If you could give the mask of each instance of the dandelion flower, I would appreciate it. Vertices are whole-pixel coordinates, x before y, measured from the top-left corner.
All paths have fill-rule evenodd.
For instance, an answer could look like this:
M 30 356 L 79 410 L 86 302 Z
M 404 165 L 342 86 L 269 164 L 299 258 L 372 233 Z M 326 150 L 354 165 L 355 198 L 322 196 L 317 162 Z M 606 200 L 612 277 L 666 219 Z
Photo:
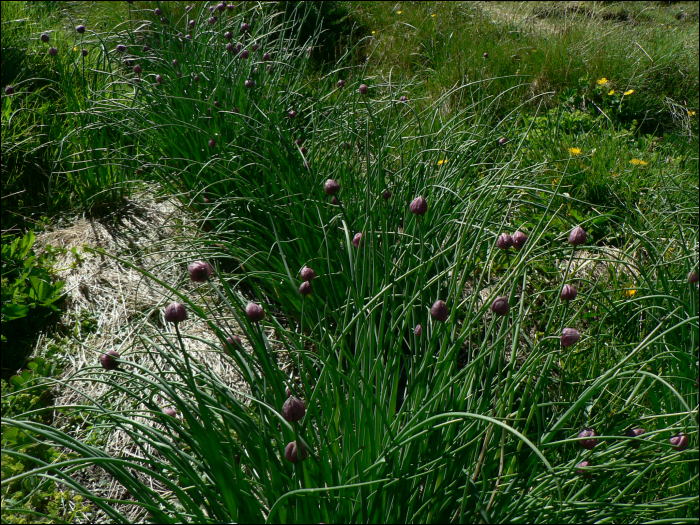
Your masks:
M 646 161 L 639 159 L 634 158 L 636 159 L 630 159 L 630 163 L 636 165 L 647 166 L 649 163 Z
M 442 159 L 438 161 L 437 165 L 440 166 L 448 161 L 446 160 L 448 159 Z
M 603 78 L 597 80 L 597 84 L 599 85 L 603 85 L 608 83 L 609 82 L 607 78 L 603 77 Z
M 615 92 L 615 90 L 613 89 L 609 91 L 608 94 L 610 96 L 614 94 Z
M 567 149 L 568 152 L 573 155 L 580 155 L 582 152 L 583 151 L 579 148 L 573 147 Z
M 625 291 L 625 295 L 628 297 L 633 297 L 635 294 L 636 296 L 637 291 L 636 289 L 630 289 Z
M 624 92 L 623 96 L 628 96 L 634 93 L 636 91 L 634 89 Z

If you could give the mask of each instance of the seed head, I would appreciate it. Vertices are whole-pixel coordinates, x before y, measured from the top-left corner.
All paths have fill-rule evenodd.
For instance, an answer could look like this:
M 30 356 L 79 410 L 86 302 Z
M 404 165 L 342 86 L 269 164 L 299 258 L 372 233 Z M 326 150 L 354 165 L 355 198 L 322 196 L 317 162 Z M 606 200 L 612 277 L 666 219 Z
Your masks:
M 258 322 L 263 320 L 265 315 L 262 307 L 255 303 L 249 302 L 246 308 L 246 313 L 248 317 L 251 322 Z
M 162 84 L 164 79 L 163 78 L 160 74 L 156 76 L 156 81 L 158 84 Z
M 299 290 L 300 294 L 306 296 L 311 295 L 313 291 L 311 283 L 307 281 L 304 281 L 300 286 Z
M 76 31 L 81 34 L 85 32 L 86 29 L 84 25 L 79 25 L 76 27 Z
M 270 53 L 267 52 L 263 54 L 262 60 L 266 62 L 271 60 L 271 56 Z
M 246 49 L 245 49 L 240 52 L 239 57 L 241 59 L 248 59 L 250 55 L 250 52 Z
M 5 94 L 9 96 L 9 95 L 13 95 L 15 92 L 14 88 L 12 85 L 8 85 L 5 89 Z
M 227 346 L 224 347 L 225 352 L 230 356 L 229 345 L 231 349 L 239 349 L 243 348 L 242 342 L 240 338 L 235 335 L 227 337 L 226 342 L 227 340 Z
M 645 429 L 641 428 L 631 428 L 626 431 L 625 436 L 632 438 L 637 438 L 645 433 Z M 629 445 L 634 448 L 639 448 L 640 444 L 636 441 L 629 441 Z
M 180 303 L 176 302 L 172 302 L 166 309 L 164 315 L 166 322 L 178 323 L 184 321 L 187 317 L 187 312 L 184 306 Z
M 589 478 L 591 477 L 591 473 L 587 472 L 585 468 L 590 466 L 591 465 L 589 461 L 584 460 L 576 466 L 580 468 L 576 471 L 578 475 L 585 478 Z
M 244 22 L 241 25 L 241 32 L 247 32 L 249 29 L 249 24 Z
M 502 233 L 498 238 L 496 243 L 496 247 L 502 250 L 506 250 L 512 246 L 514 242 L 512 236 L 506 233 Z
M 564 328 L 562 332 L 561 339 L 561 347 L 567 347 L 571 346 L 575 344 L 579 341 L 581 335 L 576 329 L 572 328 Z
M 569 301 L 575 299 L 577 296 L 577 291 L 575 287 L 569 284 L 565 284 L 562 289 L 560 296 L 561 300 Z
M 344 87 L 346 84 L 344 80 L 341 79 L 337 81 L 337 87 L 340 88 Z
M 325 183 L 324 187 L 326 195 L 332 195 L 337 193 L 340 189 L 340 184 L 336 181 L 332 179 L 328 179 Z
M 118 368 L 118 364 L 116 360 L 120 358 L 120 355 L 114 350 L 110 350 L 100 356 L 100 362 L 103 368 L 107 370 L 114 370 Z
M 284 419 L 289 422 L 299 422 L 305 415 L 305 405 L 303 401 L 296 397 L 290 395 L 284 403 L 282 409 L 282 414 Z
M 316 274 L 314 270 L 311 268 L 306 266 L 301 270 L 300 275 L 302 280 L 305 281 L 311 281 L 316 278 Z
M 441 300 L 437 300 L 432 306 L 430 312 L 431 316 L 438 321 L 445 322 L 449 316 L 449 312 L 446 303 Z
M 356 233 L 352 241 L 353 245 L 357 248 L 364 244 L 363 237 L 362 233 Z
M 195 261 L 188 266 L 188 270 L 191 280 L 197 282 L 205 282 L 211 276 L 212 272 L 212 268 L 208 262 L 202 261 Z
M 578 434 L 578 438 L 586 438 L 579 441 L 580 444 L 584 449 L 591 450 L 598 444 L 598 440 L 594 437 L 598 435 L 594 429 L 590 428 L 586 428 Z
M 498 315 L 503 316 L 507 315 L 509 311 L 509 305 L 507 297 L 502 296 L 497 298 L 492 304 L 491 309 L 494 313 Z
M 688 436 L 681 432 L 675 436 L 670 438 L 670 442 L 674 450 L 678 451 L 682 451 L 688 448 L 689 442 Z
M 295 442 L 290 442 L 285 448 L 285 458 L 289 461 L 293 463 L 297 463 L 304 460 L 309 456 L 303 444 Z
M 387 200 L 391 197 L 391 193 L 390 190 L 386 189 L 382 194 L 382 196 L 383 200 Z
M 138 64 L 136 64 L 133 69 L 134 73 L 138 75 L 139 73 L 140 75 L 142 71 L 142 67 Z
M 337 197 L 335 196 L 334 195 L 331 199 L 330 203 L 335 206 L 338 206 L 340 203 Z
M 574 246 L 584 244 L 586 241 L 587 236 L 585 231 L 582 227 L 578 226 L 572 230 L 569 235 L 568 242 Z
M 427 212 L 428 206 L 426 199 L 421 196 L 419 196 L 412 201 L 409 206 L 409 211 L 415 215 L 423 216 Z
M 688 274 L 687 279 L 689 284 L 692 284 L 697 283 L 700 279 L 697 273 L 693 271 Z
M 49 35 L 45 33 L 40 36 L 40 40 L 45 43 L 48 43 L 50 39 Z
M 528 238 L 526 234 L 520 231 L 516 231 L 512 236 L 513 242 L 513 249 L 519 250 L 523 247 L 526 242 Z
M 244 83 L 245 87 L 248 88 L 252 88 L 255 86 L 255 82 L 251 79 L 247 79 Z
M 422 335 L 423 330 L 421 325 L 419 324 L 415 327 L 414 331 L 414 335 L 417 337 L 421 337 Z
M 177 410 L 176 410 L 173 408 L 167 407 L 162 409 L 163 414 L 172 417 L 176 417 L 177 415 Z
M 58 52 L 57 48 L 53 47 L 50 47 L 48 51 L 48 54 L 51 56 L 55 56 L 59 53 Z
M 120 44 L 116 46 L 116 51 L 121 52 L 125 52 L 127 49 L 125 45 L 121 44 Z
M 368 94 L 368 90 L 369 90 L 368 86 L 365 84 L 361 84 L 359 87 L 359 92 L 364 95 Z

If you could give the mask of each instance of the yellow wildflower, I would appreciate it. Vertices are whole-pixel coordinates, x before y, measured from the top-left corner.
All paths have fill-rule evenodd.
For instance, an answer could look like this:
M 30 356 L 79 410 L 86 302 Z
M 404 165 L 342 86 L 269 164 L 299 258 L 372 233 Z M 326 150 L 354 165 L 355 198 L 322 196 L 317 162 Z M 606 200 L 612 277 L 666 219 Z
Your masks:
M 637 290 L 636 289 L 629 289 L 624 292 L 626 296 L 631 297 L 633 297 L 635 294 L 636 296 Z
M 375 32 L 373 29 L 372 34 L 376 34 L 376 30 Z
M 436 17 L 436 14 L 431 14 L 431 17 L 434 17 L 432 18 Z
M 573 155 L 580 155 L 582 152 L 583 151 L 579 148 L 573 147 L 567 149 L 568 152 Z
M 608 93 L 609 96 L 613 95 L 615 92 L 614 88 L 612 91 L 611 89 Z
M 552 187 L 557 187 L 555 186 L 559 183 L 560 179 L 559 178 L 555 178 L 552 182 Z
M 403 11 L 397 11 L 396 14 L 400 14 L 398 15 L 402 14 Z
M 688 116 L 692 116 L 691 117 L 696 115 L 696 111 L 688 111 Z
M 633 89 L 631 90 L 627 90 L 629 91 L 624 92 L 624 96 L 627 96 L 632 94 L 636 91 Z
M 631 159 L 630 162 L 631 163 L 635 165 L 647 166 L 649 163 L 643 160 L 634 158 L 635 159 Z
M 75 52 L 77 52 L 78 48 L 76 47 L 74 47 L 73 50 Z
M 440 160 L 439 160 L 437 164 L 439 165 L 437 166 L 440 166 L 448 161 L 446 160 L 448 159 L 442 159 Z
M 599 85 L 603 85 L 608 83 L 609 82 L 607 78 L 603 77 L 603 78 L 597 80 L 597 84 Z

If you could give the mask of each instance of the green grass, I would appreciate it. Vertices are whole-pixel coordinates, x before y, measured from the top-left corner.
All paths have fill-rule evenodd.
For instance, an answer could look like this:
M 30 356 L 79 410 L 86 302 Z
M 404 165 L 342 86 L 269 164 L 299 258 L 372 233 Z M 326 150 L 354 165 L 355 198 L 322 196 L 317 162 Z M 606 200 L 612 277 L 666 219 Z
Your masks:
M 98 214 L 124 197 L 133 181 L 148 180 L 208 222 L 195 250 L 215 267 L 214 277 L 191 294 L 165 283 L 155 269 L 139 268 L 145 277 L 164 286 L 217 336 L 206 342 L 188 333 L 188 324 L 145 327 L 132 347 L 123 349 L 116 372 L 93 366 L 74 371 L 60 386 L 80 391 L 102 383 L 102 395 L 58 410 L 91 422 L 89 429 L 66 431 L 36 419 L 42 408 L 2 418 L 3 432 L 23 433 L 76 454 L 68 458 L 34 458 L 20 447 L 2 444 L 5 459 L 38 466 L 3 478 L 3 493 L 33 479 L 23 500 L 3 501 L 3 513 L 18 521 L 33 510 L 27 505 L 40 480 L 59 480 L 113 522 L 130 521 L 124 510 L 82 484 L 78 472 L 96 465 L 117 480 L 139 510 L 135 521 L 182 522 L 605 522 L 698 521 L 698 295 L 686 276 L 698 266 L 698 208 L 697 110 L 697 51 L 684 47 L 698 29 L 682 19 L 678 34 L 651 27 L 697 5 L 685 3 L 654 11 L 627 4 L 585 4 L 575 12 L 549 4 L 496 4 L 497 13 L 468 3 L 281 5 L 242 4 L 212 24 L 203 5 L 186 13 L 182 4 L 163 4 L 165 24 L 153 14 L 154 3 L 69 7 L 61 22 L 126 20 L 116 31 L 88 28 L 89 62 L 71 56 L 75 36 L 67 28 L 52 67 L 57 104 L 43 122 L 62 122 L 42 139 L 57 182 L 55 204 Z M 30 117 L 40 95 L 21 91 L 30 81 L 19 79 L 15 95 L 3 97 L 3 151 L 36 134 Z M 195 341 L 235 369 L 245 381 L 246 391 L 235 390 L 190 351 Z M 126 433 L 140 458 L 111 456 L 101 445 L 117 431 Z M 280 416 L 287 386 L 306 403 L 306 417 L 292 424 Z M 328 53 L 318 15 L 335 31 L 351 31 L 346 48 Z M 498 235 L 526 231 L 529 240 L 520 251 L 497 249 Z M 224 49 L 229 28 L 245 47 L 262 46 L 245 61 Z M 656 59 L 654 68 L 621 54 L 633 39 Z M 285 460 L 284 447 L 293 440 L 304 443 L 310 457 L 296 465 Z M 306 264 L 316 270 L 312 296 L 299 295 L 299 272 Z M 583 450 L 576 435 L 587 426 L 601 435 L 594 451 Z M 224 347 L 236 320 L 251 351 Z M 566 243 L 570 230 L 579 224 L 588 232 L 588 241 L 578 248 Z M 559 335 L 568 326 L 583 334 L 576 346 L 562 348 Z M 262 305 L 267 316 L 260 324 L 244 315 L 249 300 Z M 419 194 L 428 200 L 428 213 L 416 217 L 407 206 Z M 668 439 L 682 430 L 689 438 L 689 449 L 674 452 Z M 500 295 L 509 299 L 509 314 L 495 317 L 489 306 Z M 430 307 L 440 298 L 450 311 L 445 323 L 430 316 Z M 329 177 L 341 184 L 336 207 L 322 188 Z M 579 294 L 570 304 L 559 299 L 563 284 L 575 284 Z M 636 450 L 624 432 L 640 426 L 647 431 Z M 177 36 L 190 18 L 196 21 L 192 41 Z M 576 473 L 582 460 L 590 461 L 591 479 Z M 171 260 L 182 268 L 191 262 L 175 251 Z M 252 26 L 247 36 L 239 36 L 243 18 Z M 162 414 L 164 406 L 177 408 L 177 418 Z M 351 242 L 358 231 L 364 236 L 360 248 Z M 369 85 L 369 95 L 357 93 L 361 82 Z M 546 20 L 541 28 L 527 12 Z

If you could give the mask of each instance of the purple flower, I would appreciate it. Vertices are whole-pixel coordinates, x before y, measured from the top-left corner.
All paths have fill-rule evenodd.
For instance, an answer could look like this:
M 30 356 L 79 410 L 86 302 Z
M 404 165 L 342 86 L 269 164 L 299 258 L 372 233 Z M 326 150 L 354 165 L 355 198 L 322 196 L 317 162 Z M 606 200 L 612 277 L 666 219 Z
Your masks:
M 325 183 L 324 187 L 326 195 L 332 195 L 336 193 L 340 190 L 340 184 L 336 181 L 332 179 L 328 179 Z
M 577 291 L 573 285 L 565 284 L 562 289 L 560 297 L 562 300 L 569 301 L 575 299 L 577 296 Z
M 585 469 L 591 465 L 589 461 L 584 460 L 577 465 L 578 468 L 576 472 L 579 476 L 586 478 L 590 478 L 592 473 L 588 473 Z
M 368 94 L 368 90 L 369 90 L 368 86 L 365 84 L 361 84 L 358 89 L 360 93 L 364 95 Z
M 5 89 L 5 94 L 9 96 L 9 95 L 13 95 L 15 92 L 14 88 L 12 85 L 8 85 Z
M 48 43 L 50 39 L 49 35 L 45 33 L 40 36 L 40 40 L 45 43 Z
M 250 55 L 250 52 L 246 49 L 245 49 L 240 52 L 239 57 L 241 59 L 248 59 Z
M 575 344 L 579 341 L 581 335 L 576 329 L 572 328 L 564 328 L 562 332 L 561 339 L 560 339 L 562 347 L 567 347 L 571 346 Z
M 86 29 L 84 25 L 79 25 L 76 27 L 76 31 L 81 34 L 85 32 Z
M 344 87 L 346 84 L 344 80 L 341 79 L 337 81 L 337 87 L 340 88 Z
M 506 233 L 502 233 L 498 238 L 496 244 L 497 248 L 502 250 L 506 250 L 512 246 L 513 246 L 513 239 L 510 235 Z
M 297 138 L 295 141 L 296 145 L 298 146 L 302 146 L 303 142 L 303 139 L 301 138 Z
M 211 25 L 214 25 L 217 21 L 218 20 L 216 16 L 213 16 L 208 19 L 208 23 Z
M 210 264 L 204 261 L 195 261 L 188 266 L 188 270 L 191 280 L 197 282 L 205 282 L 211 276 L 212 272 L 212 268 Z
M 48 51 L 48 54 L 51 56 L 55 56 L 59 53 L 58 52 L 57 48 L 53 47 L 50 47 Z
M 283 405 L 282 410 L 283 417 L 288 423 L 297 422 L 304 418 L 305 414 L 305 403 L 297 397 L 289 396 Z
M 509 311 L 509 305 L 507 297 L 502 296 L 495 299 L 491 307 L 492 312 L 498 315 L 503 316 L 507 315 Z
M 586 428 L 578 433 L 578 438 L 585 438 L 579 441 L 580 444 L 584 449 L 591 450 L 598 444 L 598 440 L 594 437 L 598 435 L 594 429 L 590 428 Z
M 136 64 L 133 69 L 134 73 L 138 75 L 139 73 L 140 75 L 142 71 L 142 67 L 138 64 Z
M 118 364 L 116 360 L 120 358 L 120 355 L 114 350 L 110 350 L 100 356 L 100 362 L 103 368 L 107 370 L 114 370 L 118 368 Z
M 244 83 L 245 87 L 248 88 L 252 88 L 255 86 L 255 82 L 253 80 L 249 79 L 247 79 Z
M 244 21 L 241 25 L 241 32 L 247 32 L 249 29 L 249 24 L 245 22 Z
M 162 14 L 162 10 L 160 8 L 156 8 L 155 11 L 154 10 L 156 16 L 161 16 Z
M 692 284 L 697 283 L 700 279 L 697 273 L 693 271 L 688 274 L 687 279 L 689 284 Z
M 188 6 L 187 5 L 185 9 L 187 13 L 188 12 L 192 9 L 192 8 L 193 7 L 189 5 Z
M 81 53 L 83 57 L 86 57 L 88 54 L 88 50 L 86 49 L 82 49 Z
M 306 296 L 311 295 L 313 291 L 311 283 L 307 281 L 303 281 L 299 289 L 300 294 L 304 296 Z
M 335 196 L 334 195 L 331 199 L 330 203 L 335 206 L 338 206 L 340 203 L 337 197 Z M 353 242 L 354 244 L 354 241 Z
M 311 281 L 316 278 L 316 274 L 314 270 L 311 268 L 306 266 L 301 270 L 300 275 L 302 280 L 305 281 Z
M 162 409 L 162 413 L 165 415 L 172 417 L 176 417 L 178 411 L 173 408 L 167 407 Z
M 196 23 L 195 20 L 190 20 L 189 23 L 188 22 L 190 28 L 194 28 Z
M 230 52 L 234 52 L 235 48 L 235 47 L 231 42 L 227 43 L 225 47 L 226 51 Z
M 414 331 L 414 335 L 417 337 L 421 337 L 422 335 L 423 330 L 421 325 L 419 324 L 415 327 Z
M 443 322 L 447 320 L 449 316 L 449 312 L 446 303 L 441 300 L 437 300 L 432 306 L 430 312 L 431 316 L 437 320 Z
M 641 428 L 629 428 L 624 435 L 630 438 L 637 438 L 641 436 L 645 433 L 645 429 Z M 638 448 L 640 445 L 640 443 L 636 441 L 629 441 L 629 445 L 634 448 Z
M 269 61 L 271 60 L 271 56 L 270 53 L 267 52 L 263 54 L 262 60 L 265 61 Z
M 302 155 L 306 155 L 308 151 L 306 147 L 301 147 L 300 152 L 301 150 Z
M 254 43 L 251 47 L 251 50 L 254 52 L 258 51 L 260 46 L 259 45 L 258 43 Z
M 249 302 L 246 308 L 246 313 L 248 317 L 251 322 L 258 322 L 263 320 L 265 315 L 262 307 L 257 304 L 253 302 Z
M 193 81 L 196 83 L 197 83 L 201 80 L 200 79 L 199 75 L 196 75 L 193 77 Z
M 401 102 L 406 102 L 408 101 L 408 97 L 404 95 L 399 98 L 400 103 Z
M 503 146 L 508 143 L 508 139 L 505 137 L 503 137 L 498 140 L 498 144 L 499 146 Z
M 209 147 L 212 148 L 216 146 L 216 140 L 213 138 L 211 138 L 208 142 Z
M 365 243 L 363 241 L 363 237 L 362 233 L 356 233 L 352 240 L 353 245 L 357 248 L 358 248 Z
M 222 3 L 221 3 L 217 5 L 217 10 L 221 12 L 222 12 L 226 10 L 226 4 Z
M 483 54 L 483 58 L 488 58 L 489 56 L 488 52 L 486 52 Z
M 228 11 L 233 11 L 235 9 L 235 5 L 231 4 L 230 3 L 227 7 Z
M 309 456 L 303 444 L 295 442 L 290 442 L 285 448 L 285 458 L 289 461 L 293 463 L 297 463 L 304 460 Z
M 585 231 L 582 227 L 578 226 L 572 230 L 569 235 L 568 242 L 574 246 L 584 244 L 586 241 L 587 236 Z
M 297 114 L 298 113 L 294 110 L 290 110 L 287 115 L 288 118 L 292 120 L 293 120 L 296 118 Z
M 187 312 L 184 306 L 180 303 L 176 302 L 172 302 L 165 310 L 165 315 L 164 315 L 166 322 L 177 323 L 184 321 L 187 317 Z
M 526 234 L 520 231 L 516 231 L 512 236 L 513 244 L 514 249 L 519 250 L 523 247 L 526 242 L 528 238 Z
M 670 442 L 674 450 L 678 451 L 682 451 L 688 448 L 689 444 L 689 440 L 687 435 L 681 432 L 679 434 L 670 438 Z
M 423 216 L 427 212 L 428 206 L 426 199 L 421 196 L 419 196 L 412 201 L 409 206 L 409 211 L 415 215 Z
M 116 51 L 121 52 L 125 52 L 127 49 L 125 45 L 121 44 L 120 44 L 116 46 Z
M 237 335 L 233 335 L 226 338 L 227 346 L 224 347 L 225 352 L 230 356 L 229 346 L 233 349 L 242 349 L 243 347 L 241 339 Z
M 390 190 L 386 189 L 382 194 L 382 196 L 383 200 L 387 200 L 391 197 L 391 193 Z

